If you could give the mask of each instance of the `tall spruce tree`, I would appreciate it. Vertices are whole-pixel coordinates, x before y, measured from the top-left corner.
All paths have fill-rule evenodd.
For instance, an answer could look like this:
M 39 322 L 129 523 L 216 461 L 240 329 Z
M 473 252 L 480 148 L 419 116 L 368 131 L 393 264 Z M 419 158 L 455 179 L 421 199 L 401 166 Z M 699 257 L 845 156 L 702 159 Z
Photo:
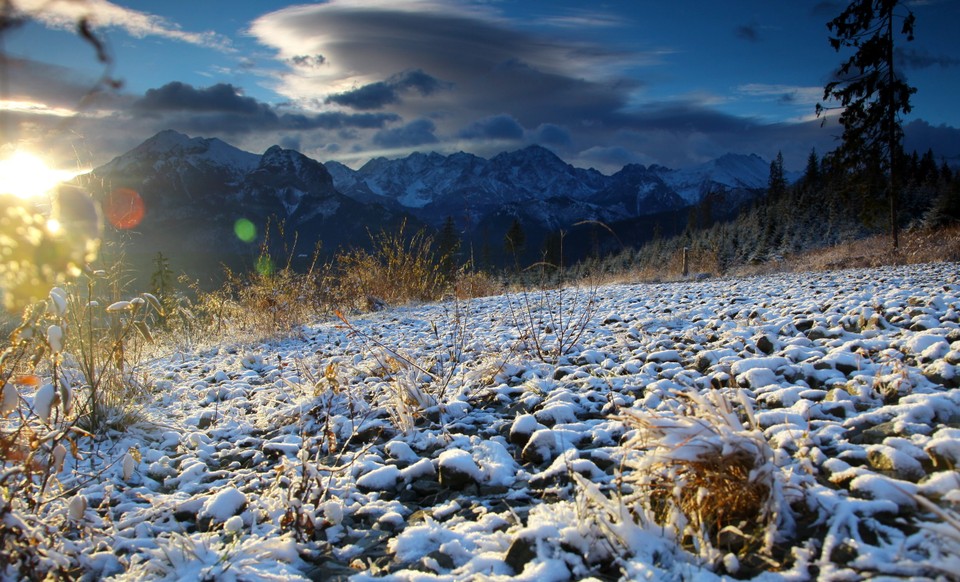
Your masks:
M 827 24 L 831 46 L 837 51 L 850 47 L 855 52 L 839 67 L 837 79 L 825 85 L 823 100 L 837 100 L 841 109 L 839 122 L 843 128 L 842 143 L 833 154 L 839 163 L 849 168 L 878 170 L 886 175 L 891 238 L 894 249 L 899 248 L 898 201 L 900 182 L 899 167 L 902 156 L 902 131 L 900 115 L 911 112 L 910 97 L 917 90 L 905 82 L 895 67 L 895 23 L 900 22 L 900 32 L 908 41 L 913 40 L 915 17 L 902 0 L 854 0 L 835 18 Z M 818 117 L 830 108 L 818 103 L 816 109 Z
M 768 182 L 768 196 L 771 198 L 777 198 L 781 197 L 786 193 L 787 185 L 784 169 L 782 152 L 778 152 L 776 158 L 771 162 L 770 166 Z

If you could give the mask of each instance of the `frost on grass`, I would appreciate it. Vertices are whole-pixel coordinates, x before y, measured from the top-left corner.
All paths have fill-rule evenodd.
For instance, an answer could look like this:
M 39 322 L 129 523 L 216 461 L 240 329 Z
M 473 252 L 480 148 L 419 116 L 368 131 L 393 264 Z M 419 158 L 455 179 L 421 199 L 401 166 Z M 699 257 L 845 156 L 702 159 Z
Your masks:
M 671 284 L 599 287 L 592 295 L 599 313 L 565 349 L 539 353 L 523 342 L 551 342 L 559 327 L 532 310 L 534 330 L 519 329 L 505 297 L 479 298 L 452 311 L 449 303 L 390 309 L 349 321 L 319 321 L 292 336 L 253 346 L 218 338 L 215 345 L 160 353 L 149 359 L 141 420 L 93 439 L 64 429 L 63 420 L 75 418 L 86 396 L 65 325 L 61 368 L 75 395 L 42 374 L 18 376 L 3 385 L 3 446 L 7 452 L 0 533 L 16 550 L 2 574 L 10 579 L 25 573 L 125 579 L 295 580 L 300 579 L 408 580 L 753 579 L 765 581 L 852 580 L 874 577 L 949 579 L 960 567 L 959 529 L 960 395 L 955 368 L 960 362 L 960 285 L 956 264 Z M 43 491 L 43 473 L 16 473 L 31 451 L 35 469 L 52 471 Z M 58 339 L 47 322 L 35 331 L 48 350 Z M 110 317 L 133 314 L 134 303 Z M 63 312 L 51 297 L 50 314 Z
M 744 397 L 737 408 L 722 392 L 714 391 L 704 395 L 694 392 L 678 393 L 675 414 L 667 414 L 638 409 L 625 409 L 623 419 L 635 432 L 626 446 L 628 471 L 625 478 L 634 490 L 623 500 L 632 508 L 673 533 L 678 541 L 709 564 L 720 564 L 728 553 L 741 559 L 757 556 L 771 558 L 775 544 L 794 534 L 794 521 L 784 487 L 786 477 L 774 461 L 774 453 L 755 421 L 752 406 Z

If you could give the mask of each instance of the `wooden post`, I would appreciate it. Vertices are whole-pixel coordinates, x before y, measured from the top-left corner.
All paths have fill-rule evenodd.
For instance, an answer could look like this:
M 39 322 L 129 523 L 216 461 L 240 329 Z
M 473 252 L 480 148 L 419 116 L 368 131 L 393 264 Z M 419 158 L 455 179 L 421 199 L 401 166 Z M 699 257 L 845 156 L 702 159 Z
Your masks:
M 682 275 L 685 279 L 688 275 L 688 247 L 684 247 L 682 254 Z

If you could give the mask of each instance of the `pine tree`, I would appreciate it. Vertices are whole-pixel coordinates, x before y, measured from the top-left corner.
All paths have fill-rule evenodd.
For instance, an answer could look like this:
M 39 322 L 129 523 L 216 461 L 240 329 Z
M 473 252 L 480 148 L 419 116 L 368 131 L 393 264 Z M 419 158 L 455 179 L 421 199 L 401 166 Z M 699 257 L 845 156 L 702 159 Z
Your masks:
M 803 177 L 801 181 L 805 189 L 812 191 L 816 191 L 820 186 L 820 163 L 816 153 L 815 149 L 812 149 L 808 157 Z
M 838 79 L 830 82 L 824 88 L 823 100 L 836 99 L 842 109 L 838 122 L 843 126 L 842 144 L 833 154 L 843 166 L 860 170 L 875 168 L 886 174 L 892 244 L 895 249 L 899 247 L 898 204 L 899 174 L 902 155 L 902 129 L 899 114 L 911 112 L 910 97 L 917 90 L 905 82 L 895 71 L 895 46 L 894 22 L 902 20 L 901 32 L 908 41 L 913 40 L 915 17 L 907 8 L 901 16 L 895 10 L 904 3 L 900 0 L 853 0 L 842 13 L 827 24 L 831 46 L 838 52 L 843 48 L 852 48 L 855 52 L 839 68 Z M 818 102 L 816 109 L 818 117 L 828 109 Z
M 787 183 L 785 178 L 782 152 L 778 152 L 776 158 L 771 162 L 768 181 L 768 197 L 773 198 L 780 198 L 786 193 Z
M 526 237 L 519 219 L 515 218 L 513 221 L 504 238 L 504 248 L 508 256 L 512 256 L 515 260 L 519 260 L 519 256 L 525 251 Z

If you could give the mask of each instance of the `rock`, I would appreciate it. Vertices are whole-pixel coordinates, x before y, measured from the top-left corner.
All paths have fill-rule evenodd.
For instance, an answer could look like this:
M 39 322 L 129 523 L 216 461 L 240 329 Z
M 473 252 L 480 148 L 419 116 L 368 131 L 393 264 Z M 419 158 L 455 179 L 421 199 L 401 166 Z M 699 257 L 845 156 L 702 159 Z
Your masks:
M 216 417 L 215 413 L 211 411 L 208 411 L 201 414 L 196 427 L 200 430 L 204 430 L 208 428 L 214 424 Z
M 510 442 L 520 447 L 524 447 L 530 439 L 531 435 L 536 431 L 544 427 L 539 423 L 534 415 L 530 414 L 523 414 L 516 417 L 510 429 L 509 436 Z
M 521 574 L 525 568 L 526 565 L 537 557 L 536 546 L 535 540 L 531 540 L 523 538 L 517 538 L 511 544 L 503 561 L 513 570 L 515 574 Z
M 481 473 L 479 468 L 468 451 L 457 449 L 452 449 L 443 452 L 438 459 L 440 484 L 451 489 L 461 490 L 471 485 L 478 485 L 481 478 Z
M 387 465 L 377 468 L 359 477 L 356 482 L 358 489 L 364 492 L 381 491 L 390 491 L 396 489 L 401 476 L 401 471 L 397 466 L 391 465 Z
M 456 565 L 453 558 L 439 550 L 435 550 L 427 555 L 427 558 L 435 561 L 435 565 L 439 568 L 438 572 L 453 569 Z
M 882 443 L 885 438 L 892 436 L 901 436 L 896 427 L 896 423 L 891 421 L 872 426 L 858 427 L 852 427 L 848 439 L 851 444 L 865 445 L 878 444 Z
M 926 472 L 918 460 L 892 447 L 884 445 L 873 445 L 868 448 L 867 455 L 868 463 L 874 470 L 882 472 L 896 479 L 903 481 L 917 482 L 926 476 Z
M 756 341 L 757 349 L 764 353 L 768 355 L 772 354 L 775 350 L 775 345 L 773 340 L 767 335 L 761 335 Z
M 577 445 L 584 435 L 568 430 L 542 429 L 535 432 L 521 452 L 521 461 L 537 465 L 551 462 L 562 452 Z

